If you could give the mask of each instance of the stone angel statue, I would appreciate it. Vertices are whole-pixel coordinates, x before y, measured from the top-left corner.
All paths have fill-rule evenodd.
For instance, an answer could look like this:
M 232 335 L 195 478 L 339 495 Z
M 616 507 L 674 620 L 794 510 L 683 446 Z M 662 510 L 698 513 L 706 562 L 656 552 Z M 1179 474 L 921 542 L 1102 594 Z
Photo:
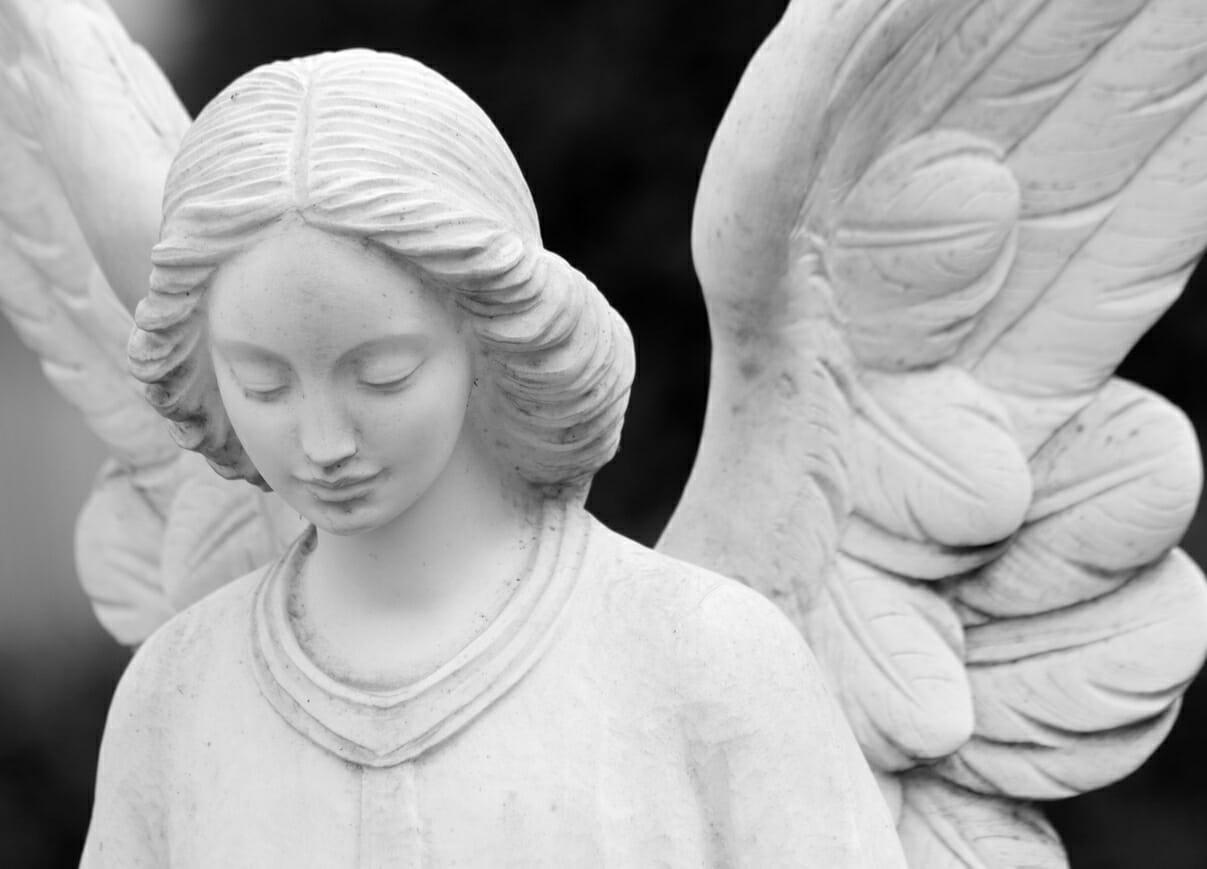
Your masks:
M 78 521 L 78 573 L 103 625 L 138 651 L 117 692 L 107 724 L 85 866 L 344 865 L 1064 867 L 1068 860 L 1036 804 L 1102 787 L 1134 771 L 1164 739 L 1207 652 L 1207 587 L 1177 546 L 1197 503 L 1202 473 L 1193 431 L 1176 408 L 1112 374 L 1128 349 L 1179 293 L 1207 240 L 1207 10 L 1199 0 L 795 0 L 752 61 L 719 128 L 699 185 L 692 248 L 712 327 L 713 363 L 705 431 L 690 482 L 655 552 L 604 529 L 582 507 L 593 473 L 615 453 L 633 368 L 627 329 L 587 278 L 543 246 L 533 203 L 514 159 L 487 117 L 453 84 L 414 61 L 359 49 L 270 64 L 238 78 L 190 123 L 163 77 L 99 0 L 3 0 L 0 11 L 3 311 L 113 455 Z

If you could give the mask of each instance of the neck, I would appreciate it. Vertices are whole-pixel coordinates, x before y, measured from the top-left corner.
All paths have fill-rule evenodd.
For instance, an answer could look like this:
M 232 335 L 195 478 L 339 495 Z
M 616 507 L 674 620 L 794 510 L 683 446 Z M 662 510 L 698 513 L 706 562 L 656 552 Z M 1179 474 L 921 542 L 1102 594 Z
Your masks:
M 302 571 L 300 601 L 301 637 L 317 664 L 347 681 L 377 686 L 413 681 L 448 660 L 495 619 L 526 572 L 541 531 L 542 499 L 526 486 L 509 485 L 499 475 L 475 460 L 476 452 L 460 446 L 442 475 L 417 503 L 386 526 L 354 536 L 339 536 L 318 530 L 316 547 Z
M 535 494 L 515 490 L 528 487 L 508 486 L 492 468 L 483 468 L 470 450 L 460 446 L 442 476 L 422 498 L 388 525 L 353 536 L 340 536 L 319 530 L 308 573 L 337 579 L 340 597 L 362 601 L 375 610 L 426 610 L 458 597 L 488 574 L 508 571 L 508 553 L 524 548 L 539 528 L 541 501 Z

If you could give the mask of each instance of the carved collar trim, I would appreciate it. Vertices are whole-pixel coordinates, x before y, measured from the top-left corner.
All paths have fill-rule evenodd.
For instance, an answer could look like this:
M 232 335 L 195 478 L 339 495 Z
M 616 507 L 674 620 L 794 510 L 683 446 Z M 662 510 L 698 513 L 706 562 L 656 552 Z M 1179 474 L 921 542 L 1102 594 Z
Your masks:
M 291 578 L 296 577 L 313 541 L 313 528 L 299 538 L 260 582 L 252 610 L 253 668 L 262 694 L 289 724 L 312 741 L 347 761 L 380 768 L 411 760 L 459 731 L 523 678 L 551 644 L 575 588 L 590 537 L 591 520 L 579 508 L 551 507 L 546 512 L 531 571 L 492 624 L 451 660 L 420 681 L 393 691 L 369 691 L 342 684 L 318 668 L 305 654 L 292 629 L 286 608 Z

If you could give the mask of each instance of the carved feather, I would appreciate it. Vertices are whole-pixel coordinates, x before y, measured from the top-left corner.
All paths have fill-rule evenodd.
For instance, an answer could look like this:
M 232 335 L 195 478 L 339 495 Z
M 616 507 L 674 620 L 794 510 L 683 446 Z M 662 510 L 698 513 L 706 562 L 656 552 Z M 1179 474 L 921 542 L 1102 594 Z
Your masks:
M 189 120 L 163 74 L 145 52 L 128 38 L 112 11 L 100 0 L 0 0 L 0 124 L 0 175 L 7 195 L 0 203 L 0 306 L 27 345 L 40 355 L 47 377 L 81 412 L 112 454 L 78 520 L 76 540 L 77 570 L 101 623 L 120 641 L 135 645 L 183 607 L 274 557 L 301 528 L 276 496 L 220 479 L 199 457 L 181 452 L 127 370 L 126 344 L 133 324 L 129 310 L 145 294 L 150 252 L 158 232 L 163 181 Z
M 197 454 L 188 453 L 181 458 L 191 471 L 176 491 L 163 534 L 159 563 L 159 584 L 174 611 L 181 611 L 232 580 L 270 562 L 303 530 L 304 524 L 295 514 L 290 514 L 277 495 L 263 492 L 241 481 L 229 481 L 215 474 Z
M 970 621 L 1018 617 L 1052 611 L 1108 594 L 1160 559 L 1180 540 L 1195 512 L 1202 483 L 1201 462 L 1193 428 L 1184 415 L 1166 401 L 1141 388 L 1120 380 L 1111 380 L 1092 402 L 1049 440 L 1030 462 L 1036 490 L 1026 523 L 1010 547 L 972 580 L 961 582 L 952 589 Z
M 39 357 L 48 381 L 82 413 L 85 424 L 103 441 L 114 459 L 103 472 L 77 523 L 77 572 L 101 623 L 122 642 L 137 643 L 173 613 L 159 580 L 159 548 L 172 494 L 177 484 L 176 464 L 180 452 L 126 370 L 124 348 L 133 322 L 101 272 L 54 165 L 55 142 L 43 136 L 43 110 L 66 113 L 82 108 L 80 99 L 61 92 L 54 108 L 41 106 L 48 93 L 31 91 L 28 84 L 40 74 L 26 49 L 33 32 L 13 29 L 15 5 L 0 6 L 3 68 L 0 90 L 0 175 L 6 195 L 0 203 L 0 308 L 20 337 Z M 72 148 L 96 144 L 76 127 Z M 107 158 L 138 163 L 137 152 Z M 50 4 L 39 8 L 21 7 L 23 14 L 49 12 Z
M 869 521 L 899 537 L 957 547 L 980 547 L 1008 538 L 1022 523 L 1033 496 L 1026 457 L 1020 452 L 1010 420 L 994 396 L 963 371 L 945 366 L 906 375 L 867 373 L 854 393 L 856 417 L 852 447 L 852 478 L 855 508 Z M 935 578 L 925 570 L 910 569 L 909 558 L 885 568 L 921 579 Z
M 964 639 L 959 618 L 949 604 L 924 586 L 840 556 L 833 581 L 826 583 L 824 597 L 808 610 L 804 618 L 805 630 L 826 672 L 850 674 L 833 685 L 864 752 L 880 770 L 911 769 L 920 757 L 938 760 L 959 749 L 973 733 L 973 699 L 964 662 Z M 882 689 L 874 692 L 864 689 L 871 683 Z
M 698 194 L 692 245 L 714 333 L 714 377 L 698 464 L 662 545 L 676 555 L 736 574 L 782 603 L 810 639 L 873 765 L 894 771 L 950 754 L 937 768 L 957 785 L 911 772 L 902 791 L 902 835 L 914 866 L 1063 867 L 1063 855 L 1049 828 L 1012 798 L 1061 796 L 1102 785 L 1134 769 L 1165 735 L 1186 684 L 1203 663 L 1207 618 L 1203 579 L 1183 556 L 1169 553 L 1186 527 L 1202 481 L 1192 431 L 1168 406 L 1109 377 L 1133 343 L 1176 297 L 1207 240 L 1207 10 L 1199 0 L 797 0 L 752 61 L 713 143 Z M 802 359 L 830 373 L 833 386 L 788 409 L 749 408 L 755 400 L 791 402 L 796 399 L 743 389 L 792 370 Z M 788 516 L 807 545 L 797 562 L 752 554 L 779 552 Z M 943 708 L 936 685 L 957 686 L 952 658 L 967 670 L 969 697 Z M 744 492 L 728 481 L 777 463 L 782 471 Z M 968 700 L 976 710 L 972 739 L 954 747 Z M 831 513 L 800 516 L 801 491 L 829 508 Z M 964 626 L 936 616 L 954 600 Z M 802 467 L 801 453 L 833 463 Z
M 976 732 L 972 740 L 945 763 L 941 772 L 964 786 L 989 793 L 1028 798 L 1052 799 L 1070 796 L 1114 782 L 1135 770 L 1163 739 L 1172 723 L 1180 697 L 1207 658 L 1207 585 L 1200 570 L 1178 549 L 1112 593 L 1063 610 L 986 623 L 969 629 L 967 636 L 969 676 L 976 701 Z
M 152 248 L 157 237 L 164 178 L 190 120 L 162 72 L 140 46 L 130 40 L 113 12 L 101 0 L 4 0 L 0 5 L 0 52 L 6 68 L 6 84 L 18 97 L 47 166 L 51 169 L 95 259 L 120 299 L 129 310 L 145 295 Z
M 1068 866 L 1067 857 L 1056 833 L 1035 807 L 1010 800 L 982 796 L 956 787 L 926 772 L 915 772 L 904 777 L 905 806 L 898 828 L 904 846 L 911 859 L 911 865 L 936 869 L 1063 869 Z
M 76 525 L 77 570 L 101 623 L 122 642 L 136 644 L 185 605 L 265 561 L 284 544 L 277 529 L 294 530 L 292 523 L 270 521 L 279 510 L 253 489 L 224 483 L 200 460 L 186 460 L 127 370 L 125 347 L 133 324 L 129 310 L 145 293 L 150 251 L 158 231 L 162 181 L 189 120 L 162 73 L 140 47 L 131 42 L 108 7 L 98 0 L 3 0 L 0 4 L 0 175 L 7 195 L 0 201 L 0 306 L 26 344 L 40 356 L 47 378 L 81 413 L 115 458 L 105 467 Z
M 1174 546 L 1194 513 L 1202 475 L 1192 428 L 1179 411 L 1141 388 L 1112 380 L 1082 412 L 1045 445 L 1032 462 L 1038 494 L 1028 521 L 1007 553 L 973 578 L 952 586 L 967 622 L 968 667 L 977 709 L 975 738 L 944 765 L 943 772 L 966 787 L 1019 797 L 1056 798 L 1103 786 L 1131 772 L 1156 748 L 1172 724 L 1179 698 L 1207 656 L 1207 584 L 1196 566 Z
M 101 625 L 121 643 L 136 646 L 176 611 L 166 597 L 160 575 L 160 550 L 165 524 L 165 516 L 152 506 L 143 489 L 134 483 L 130 473 L 112 462 L 102 471 L 77 521 L 75 543 L 77 574 Z
M 44 148 L 32 135 L 23 95 L 12 87 L 11 76 L 0 91 L 0 175 L 7 195 L 0 202 L 0 260 L 5 278 L 0 283 L 0 306 L 23 341 L 41 357 L 43 369 L 51 383 L 83 413 L 86 423 L 104 441 L 116 458 L 128 468 L 149 467 L 173 460 L 179 454 L 125 369 L 124 346 L 133 321 L 114 296 L 97 267 L 56 177 L 49 169 Z
M 1096 3 L 1053 2 L 986 71 L 980 85 L 952 109 L 951 122 L 962 126 L 992 111 L 1017 116 L 1009 126 L 997 122 L 992 137 L 1010 152 L 1006 160 L 1024 191 L 1019 263 L 977 332 L 961 352 L 960 361 L 1003 396 L 1013 410 L 1023 446 L 1031 451 L 1093 397 L 1134 343 L 1178 295 L 1202 252 L 1207 224 L 1207 11 L 1194 0 Z M 1054 81 L 1044 65 L 1028 67 L 1029 59 L 1040 53 L 1065 61 Z

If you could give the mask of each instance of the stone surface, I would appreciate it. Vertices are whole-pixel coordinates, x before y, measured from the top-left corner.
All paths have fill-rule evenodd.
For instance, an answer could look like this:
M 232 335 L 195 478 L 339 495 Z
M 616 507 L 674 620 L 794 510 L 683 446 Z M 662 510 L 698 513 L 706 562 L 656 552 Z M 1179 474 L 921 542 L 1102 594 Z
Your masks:
M 712 324 L 714 371 L 704 438 L 688 488 L 659 548 L 742 579 L 780 603 L 817 653 L 898 817 L 906 854 L 913 866 L 1064 866 L 1060 843 L 1024 799 L 1063 797 L 1108 784 L 1137 768 L 1168 732 L 1183 692 L 1207 655 L 1207 587 L 1198 568 L 1176 550 L 1201 490 L 1201 467 L 1193 432 L 1181 414 L 1144 390 L 1110 378 L 1123 355 L 1179 293 L 1206 241 L 1207 10 L 1194 1 L 870 2 L 794 3 L 750 64 L 712 146 L 697 199 L 692 245 Z
M 98 2 L 0 3 L 6 75 L 0 169 L 20 193 L 3 203 L 4 311 L 115 456 L 80 521 L 79 571 L 103 624 L 127 643 L 146 642 L 114 702 L 89 860 L 160 861 L 166 834 L 178 853 L 213 859 L 211 829 L 227 834 L 223 865 L 271 862 L 258 821 L 295 830 L 299 865 L 482 862 L 481 851 L 458 853 L 466 822 L 499 862 L 633 862 L 892 865 L 896 846 L 821 683 L 826 679 L 875 774 L 911 866 L 1063 867 L 1061 843 L 1028 800 L 1058 798 L 1108 784 L 1139 766 L 1164 737 L 1207 650 L 1207 597 L 1199 570 L 1175 548 L 1197 501 L 1202 475 L 1193 433 L 1176 409 L 1111 374 L 1132 343 L 1175 298 L 1207 239 L 1207 14 L 1198 0 L 933 0 L 793 3 L 749 67 L 719 130 L 701 181 L 692 242 L 714 336 L 707 427 L 691 480 L 656 555 L 613 537 L 578 510 L 589 476 L 614 449 L 632 362 L 627 333 L 585 278 L 543 248 L 523 183 L 485 116 L 424 78 L 413 102 L 393 102 L 373 55 L 345 54 L 302 106 L 315 60 L 267 68 L 221 95 L 191 137 L 171 90 Z M 406 422 L 375 411 L 383 386 L 423 409 L 423 363 L 412 385 L 398 357 L 361 359 L 365 335 L 418 319 L 449 340 L 462 374 L 432 389 L 462 397 L 427 447 L 393 454 L 371 436 Z M 155 428 L 122 369 L 124 335 L 160 218 L 154 202 L 173 153 L 178 155 L 132 359 L 177 440 L 223 473 L 284 494 L 222 480 Z M 273 365 L 249 368 L 208 343 L 225 335 L 274 354 Z M 380 284 L 415 306 L 361 300 L 362 320 L 340 315 L 338 299 Z M 532 844 L 529 825 L 556 807 L 565 842 Z M 806 638 L 820 667 L 775 612 L 712 570 L 743 581 L 773 601 Z M 297 512 L 318 527 L 273 568 L 231 581 L 283 552 L 300 531 Z M 218 797 L 247 784 L 256 812 Z M 537 569 L 553 545 L 574 567 Z M 446 785 L 474 770 L 473 798 Z M 424 471 L 395 488 L 389 476 L 403 467 Z M 319 818 L 343 818 L 341 833 L 324 833 Z
M 734 582 L 648 551 L 607 531 L 578 510 L 552 509 L 545 519 L 534 570 L 491 627 L 463 652 L 420 682 L 389 693 L 359 689 L 319 671 L 290 630 L 289 593 L 309 557 L 300 543 L 265 580 L 263 570 L 224 588 L 167 624 L 140 649 L 115 698 L 102 752 L 97 805 L 83 865 L 346 866 L 562 866 L 709 865 L 879 867 L 902 865 L 888 818 L 853 741 L 796 630 L 766 600 Z
M 199 452 L 218 473 L 274 491 L 209 483 L 211 471 L 173 453 L 145 464 L 138 445 L 118 457 L 81 518 L 80 559 L 100 616 L 123 638 L 144 641 L 118 689 L 106 728 L 93 819 L 82 865 L 635 865 L 796 865 L 803 856 L 827 866 L 903 866 L 898 840 L 874 780 L 798 631 L 766 600 L 731 580 L 645 549 L 604 530 L 580 508 L 592 474 L 614 453 L 632 371 L 632 344 L 624 325 L 585 277 L 542 247 L 530 196 L 506 147 L 483 113 L 449 83 L 411 60 L 356 50 L 268 66 L 249 73 L 216 98 L 184 137 L 167 177 L 161 239 L 152 252 L 151 294 L 136 309 L 129 362 L 178 445 Z M 310 528 L 271 566 L 232 583 L 221 578 L 278 547 L 290 529 L 279 502 L 305 517 Z M 31 280 L 29 295 L 52 308 L 58 298 Z M 104 203 L 74 213 L 86 223 Z M 79 364 L 81 378 L 108 376 Z M 104 331 L 87 333 L 105 351 Z

